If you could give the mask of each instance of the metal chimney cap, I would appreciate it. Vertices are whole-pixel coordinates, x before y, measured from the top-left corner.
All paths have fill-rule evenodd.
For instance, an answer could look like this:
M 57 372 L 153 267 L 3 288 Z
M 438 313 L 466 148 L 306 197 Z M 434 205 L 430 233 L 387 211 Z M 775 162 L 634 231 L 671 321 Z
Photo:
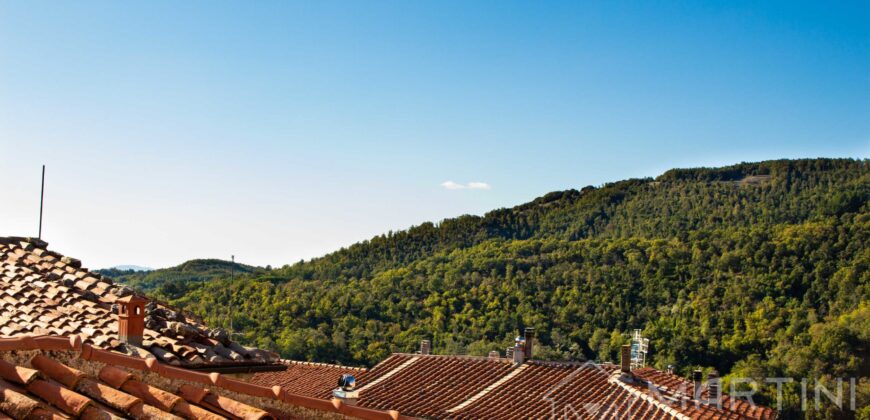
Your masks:
M 338 385 L 342 390 L 347 391 L 353 391 L 355 387 L 356 380 L 354 376 L 349 374 L 342 374 L 338 381 Z

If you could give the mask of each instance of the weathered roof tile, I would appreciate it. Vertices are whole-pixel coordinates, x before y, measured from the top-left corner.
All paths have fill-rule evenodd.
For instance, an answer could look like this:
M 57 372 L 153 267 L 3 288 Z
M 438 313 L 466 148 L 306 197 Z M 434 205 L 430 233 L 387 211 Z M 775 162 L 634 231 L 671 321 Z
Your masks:
M 47 243 L 36 240 L 16 240 L 0 237 L 0 334 L 11 337 L 24 334 L 87 335 L 87 341 L 102 347 L 124 350 L 117 338 L 116 322 L 111 305 L 122 296 L 129 296 L 133 293 L 129 288 L 117 286 L 82 267 L 80 261 L 46 250 Z M 235 342 L 213 340 L 207 327 L 189 319 L 182 321 L 177 318 L 170 320 L 159 318 L 167 313 L 176 313 L 162 305 L 151 303 L 146 308 L 147 316 L 158 321 L 150 324 L 158 330 L 145 329 L 148 337 L 167 337 L 167 344 L 151 348 L 157 357 L 170 363 L 188 366 L 204 366 L 214 362 L 224 365 L 239 363 L 247 365 L 258 364 L 276 364 L 279 358 L 273 353 L 263 351 L 249 352 Z M 181 331 L 185 341 L 181 344 L 174 339 Z M 203 346 L 209 350 L 202 352 Z

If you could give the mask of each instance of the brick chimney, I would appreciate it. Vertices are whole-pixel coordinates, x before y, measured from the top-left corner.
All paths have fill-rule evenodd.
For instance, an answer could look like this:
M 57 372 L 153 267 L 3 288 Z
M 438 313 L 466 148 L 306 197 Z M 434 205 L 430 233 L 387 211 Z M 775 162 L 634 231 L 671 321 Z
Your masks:
M 422 340 L 420 344 L 420 354 L 423 355 L 429 355 L 431 351 L 431 344 L 430 340 Z
M 622 373 L 631 373 L 631 345 L 626 344 L 621 346 L 620 357 L 620 365 Z
M 524 329 L 524 346 L 523 350 L 525 359 L 528 360 L 532 360 L 533 356 L 533 346 L 535 334 L 534 328 L 528 327 Z
M 141 347 L 142 345 L 145 324 L 144 320 L 145 316 L 145 305 L 148 301 L 141 297 L 134 295 L 123 297 L 115 300 L 118 312 L 118 339 L 122 342 Z

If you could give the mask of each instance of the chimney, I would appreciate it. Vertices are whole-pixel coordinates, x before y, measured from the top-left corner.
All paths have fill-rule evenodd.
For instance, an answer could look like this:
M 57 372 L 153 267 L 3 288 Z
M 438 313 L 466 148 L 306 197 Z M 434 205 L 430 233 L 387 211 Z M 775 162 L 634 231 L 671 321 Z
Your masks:
M 431 351 L 431 344 L 430 340 L 422 340 L 420 344 L 420 354 L 423 355 L 429 355 Z
M 511 359 L 513 359 L 514 355 L 514 347 L 508 347 L 506 350 L 506 358 Z
M 631 373 L 631 345 L 626 344 L 621 346 L 620 357 L 620 365 L 622 373 Z
M 668 365 L 667 368 L 666 372 L 669 374 L 673 374 L 674 372 L 674 366 L 672 365 Z
M 692 400 L 700 400 L 701 393 L 702 387 L 702 370 L 694 370 L 692 375 L 694 387 Z
M 721 397 L 720 390 L 721 379 L 718 377 L 718 373 L 715 369 L 708 374 L 707 388 L 708 392 L 708 403 L 718 406 L 720 406 Z
M 513 352 L 513 362 L 518 365 L 524 363 L 525 359 L 524 354 L 524 346 L 519 340 L 515 345 Z
M 118 310 L 118 338 L 121 342 L 140 347 L 142 346 L 143 337 L 145 324 L 144 320 L 145 314 L 145 305 L 148 301 L 141 297 L 134 295 L 129 295 L 115 300 Z
M 524 329 L 524 346 L 523 350 L 525 359 L 531 360 L 533 356 L 533 344 L 534 340 L 535 332 L 534 328 L 528 327 Z
M 498 351 L 494 350 L 489 352 L 488 357 L 491 359 L 499 359 L 500 357 L 500 355 Z

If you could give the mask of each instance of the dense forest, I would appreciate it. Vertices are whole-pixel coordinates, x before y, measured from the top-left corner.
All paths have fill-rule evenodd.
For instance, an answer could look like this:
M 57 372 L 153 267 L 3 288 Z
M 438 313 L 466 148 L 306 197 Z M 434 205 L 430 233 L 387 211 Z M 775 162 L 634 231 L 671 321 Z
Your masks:
M 535 326 L 540 341 L 538 358 L 615 361 L 618 347 L 628 341 L 630 331 L 639 327 L 651 341 L 651 364 L 661 368 L 673 364 L 683 374 L 698 366 L 732 377 L 870 377 L 870 248 L 870 160 L 814 159 L 743 163 L 725 168 L 673 169 L 654 179 L 638 179 L 551 193 L 515 208 L 495 210 L 483 216 L 465 216 L 382 235 L 319 258 L 275 269 L 237 270 L 235 281 L 229 281 L 229 271 L 214 270 L 201 281 L 159 273 L 128 273 L 120 278 L 163 300 L 197 314 L 213 326 L 232 326 L 241 341 L 280 352 L 284 358 L 373 365 L 395 351 L 412 352 L 421 339 L 431 339 L 435 353 L 485 354 L 491 350 L 503 351 L 522 327 Z M 859 416 L 870 416 L 870 386 L 864 378 L 858 391 Z M 786 410 L 796 410 L 796 400 L 786 400 Z M 793 392 L 800 387 L 799 381 L 785 388 Z M 838 415 L 824 411 L 807 417 Z

